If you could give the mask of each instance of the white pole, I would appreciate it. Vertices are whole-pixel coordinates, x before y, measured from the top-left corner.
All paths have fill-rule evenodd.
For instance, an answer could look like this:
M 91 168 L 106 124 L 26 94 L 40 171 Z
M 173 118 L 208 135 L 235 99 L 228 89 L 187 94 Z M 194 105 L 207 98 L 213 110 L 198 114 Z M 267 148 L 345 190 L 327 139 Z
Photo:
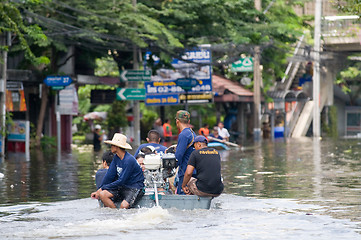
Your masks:
M 3 55 L 2 75 L 2 79 L 0 84 L 1 100 L 0 98 L 1 104 L 0 102 L 1 114 L 1 128 L 2 132 L 1 137 L 1 151 L 0 156 L 5 156 L 5 140 L 6 120 L 6 96 L 7 68 L 7 64 L 8 52 L 4 49 L 2 53 Z M 4 46 L 9 45 L 10 45 L 11 41 L 9 32 L 7 32 L 3 34 L 3 42 L 2 42 Z
M 314 66 L 313 89 L 313 99 L 314 103 L 313 114 L 313 137 L 320 137 L 320 106 L 319 108 L 320 100 L 320 62 L 321 40 L 321 32 L 322 0 L 316 0 L 315 11 L 315 20 L 314 43 Z
M 56 110 L 56 114 L 57 130 L 57 149 L 58 153 L 61 153 L 61 116 L 59 111 L 60 103 L 60 99 L 59 92 L 57 89 L 57 97 Z

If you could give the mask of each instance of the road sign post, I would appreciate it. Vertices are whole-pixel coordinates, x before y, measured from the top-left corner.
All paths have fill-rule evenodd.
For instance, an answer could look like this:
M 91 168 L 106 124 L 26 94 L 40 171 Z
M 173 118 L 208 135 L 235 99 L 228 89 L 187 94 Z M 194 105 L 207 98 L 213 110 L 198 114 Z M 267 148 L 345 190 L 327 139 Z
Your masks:
M 59 87 L 64 86 L 64 87 L 69 85 L 73 82 L 72 81 L 71 77 L 67 76 L 48 76 L 44 79 L 44 83 L 48 86 L 53 87 Z
M 59 109 L 59 90 L 61 90 L 72 83 L 72 79 L 68 76 L 47 76 L 44 80 L 44 84 L 51 87 L 53 90 L 57 90 L 57 102 L 55 110 L 57 126 L 57 148 L 59 155 L 61 151 L 61 119 Z
M 119 100 L 144 100 L 146 96 L 146 92 L 145 89 L 131 88 L 117 88 L 116 91 L 116 99 Z
M 188 91 L 197 85 L 198 83 L 197 79 L 191 78 L 179 78 L 175 81 L 178 86 L 185 90 L 185 96 L 186 94 L 185 103 L 185 110 L 188 111 Z
M 151 81 L 152 70 L 124 70 L 120 72 L 120 81 L 125 81 L 123 82 L 132 81 Z
M 237 61 L 233 63 L 232 63 L 231 67 L 231 71 L 236 72 L 252 72 L 253 70 L 253 59 L 250 57 L 245 57 L 247 58 L 242 58 Z

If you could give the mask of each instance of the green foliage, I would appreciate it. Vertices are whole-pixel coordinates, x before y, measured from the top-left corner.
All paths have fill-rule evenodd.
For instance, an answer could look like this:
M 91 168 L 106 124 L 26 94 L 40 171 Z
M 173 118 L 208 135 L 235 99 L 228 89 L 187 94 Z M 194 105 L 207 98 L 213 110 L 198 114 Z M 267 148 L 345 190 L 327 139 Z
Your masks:
M 348 60 L 348 65 L 344 70 L 339 73 L 335 81 L 335 84 L 339 85 L 344 93 L 349 95 L 351 101 L 350 104 L 353 105 L 356 103 L 356 99 L 360 97 L 361 95 L 361 63 L 358 61 L 354 61 L 350 60 L 349 62 Z M 355 56 L 351 56 L 354 57 L 358 57 L 356 54 Z
M 338 126 L 337 119 L 337 107 L 335 106 L 331 106 L 329 107 L 328 118 L 328 124 L 325 124 L 325 120 L 323 119 L 321 120 L 323 120 L 321 125 L 323 129 L 323 133 L 324 131 L 328 137 L 336 138 L 338 137 L 337 124 Z
M 111 107 L 108 111 L 106 123 L 108 127 L 109 131 L 110 135 L 111 134 L 119 130 L 119 128 L 126 127 L 128 123 L 125 109 L 127 104 L 127 101 L 114 101 Z
M 119 70 L 117 65 L 113 58 L 109 57 L 104 57 L 96 59 L 96 64 L 95 75 L 98 76 L 109 76 L 118 77 L 119 75 Z
M 41 139 L 41 146 L 44 151 L 48 151 L 55 150 L 57 145 L 56 138 L 56 136 L 52 137 L 46 136 L 44 135 Z
M 22 5 L 24 7 L 30 4 L 37 4 L 41 1 L 26 1 L 25 3 L 21 3 L 12 1 L 3 1 L 0 5 L 0 34 L 8 32 L 16 39 L 12 40 L 13 44 L 12 49 L 14 51 L 22 51 L 25 53 L 25 57 L 30 60 L 36 65 L 45 64 L 49 64 L 50 62 L 49 58 L 42 56 L 38 57 L 34 55 L 33 51 L 31 50 L 30 45 L 33 44 L 40 46 L 47 46 L 49 43 L 48 39 L 39 26 L 35 24 L 28 24 L 24 21 L 22 16 L 19 10 Z M 4 46 L 2 44 L 1 49 L 4 50 L 9 50 Z

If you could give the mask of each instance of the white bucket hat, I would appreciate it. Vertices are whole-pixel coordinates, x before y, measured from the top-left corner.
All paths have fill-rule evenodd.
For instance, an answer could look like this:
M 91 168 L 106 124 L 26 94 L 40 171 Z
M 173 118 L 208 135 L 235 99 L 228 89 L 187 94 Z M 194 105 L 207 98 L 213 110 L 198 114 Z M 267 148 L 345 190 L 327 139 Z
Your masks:
M 112 140 L 110 140 L 104 141 L 104 143 L 116 146 L 121 148 L 128 149 L 132 149 L 132 147 L 125 141 L 127 141 L 127 137 L 124 135 L 119 133 L 115 133 Z
M 98 123 L 96 126 L 95 124 L 95 129 L 101 129 L 101 127 Z

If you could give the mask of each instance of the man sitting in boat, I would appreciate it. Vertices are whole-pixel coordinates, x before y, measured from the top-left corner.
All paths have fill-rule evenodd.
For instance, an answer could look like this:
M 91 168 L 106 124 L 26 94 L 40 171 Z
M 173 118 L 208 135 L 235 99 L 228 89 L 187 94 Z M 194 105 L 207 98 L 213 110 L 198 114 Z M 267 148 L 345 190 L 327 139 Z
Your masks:
M 137 157 L 138 154 L 141 149 L 148 146 L 152 146 L 158 154 L 162 153 L 163 154 L 167 148 L 164 146 L 160 144 L 161 137 L 158 131 L 153 129 L 149 131 L 146 139 L 148 143 L 141 144 L 136 151 L 134 155 L 134 157 Z
M 99 189 L 91 194 L 92 198 L 100 199 L 103 203 L 105 207 L 116 208 L 116 206 L 114 202 L 121 201 L 120 208 L 128 208 L 134 205 L 134 204 L 143 194 L 144 182 L 144 178 L 142 169 L 133 156 L 125 150 L 133 148 L 126 142 L 127 138 L 125 135 L 119 133 L 115 133 L 112 140 L 110 140 L 104 142 L 111 145 L 111 151 L 115 154 L 112 162 L 107 172 Z
M 226 142 L 226 140 L 225 140 L 219 135 L 218 128 L 216 125 L 213 129 L 212 133 L 208 135 L 209 142 Z
M 183 181 L 182 186 L 183 191 L 188 195 L 207 196 L 215 197 L 219 196 L 222 192 L 224 188 L 222 181 L 221 172 L 221 159 L 219 154 L 217 150 L 212 148 L 207 147 L 208 141 L 204 136 L 200 135 L 195 138 L 194 142 L 194 146 L 196 150 L 191 153 L 186 170 Z M 197 178 L 191 177 L 195 168 L 197 173 Z

